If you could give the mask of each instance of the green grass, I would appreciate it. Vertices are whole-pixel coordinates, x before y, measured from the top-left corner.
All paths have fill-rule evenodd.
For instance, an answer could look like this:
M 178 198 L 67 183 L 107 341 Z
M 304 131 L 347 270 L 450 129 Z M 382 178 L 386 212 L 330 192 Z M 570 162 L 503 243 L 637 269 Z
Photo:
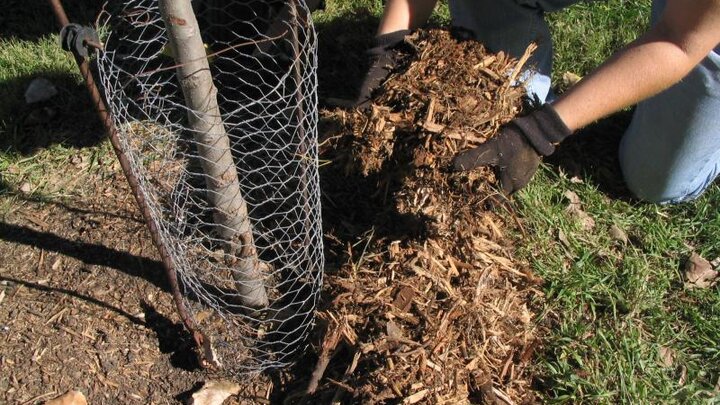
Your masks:
M 716 184 L 698 201 L 675 206 L 659 206 L 611 198 L 598 189 L 596 168 L 584 168 L 585 183 L 573 183 L 559 168 L 547 167 L 517 198 L 520 212 L 530 226 L 529 237 L 522 241 L 524 255 L 546 281 L 543 320 L 551 327 L 544 351 L 540 354 L 536 368 L 539 384 L 550 402 L 569 403 L 720 403 L 720 396 L 715 387 L 720 376 L 720 295 L 717 287 L 707 290 L 688 290 L 683 285 L 682 266 L 693 248 L 709 260 L 720 256 L 720 188 Z M 556 42 L 555 79 L 567 71 L 585 75 L 612 53 L 648 27 L 650 1 L 609 1 L 578 5 L 549 17 Z M 565 210 L 568 203 L 562 193 L 570 189 L 580 196 L 585 210 L 596 220 L 596 226 L 590 231 L 585 230 Z M 631 238 L 626 246 L 611 238 L 608 230 L 612 224 L 624 229 Z M 661 363 L 659 353 L 664 347 L 674 351 L 675 358 L 670 367 Z M 566 236 L 568 247 L 558 240 L 560 231 Z M 615 166 L 611 171 L 619 178 L 619 172 Z
M 520 241 L 521 254 L 545 280 L 545 301 L 536 303 L 541 314 L 540 323 L 550 327 L 544 347 L 536 356 L 537 386 L 549 403 L 720 403 L 714 387 L 720 377 L 720 293 L 717 287 L 707 290 L 687 290 L 683 284 L 681 267 L 692 248 L 710 260 L 720 256 L 720 189 L 717 185 L 696 202 L 664 208 L 615 198 L 603 190 L 601 179 L 608 171 L 607 167 L 584 166 L 580 184 L 556 166 L 546 166 L 515 200 L 529 235 Z M 66 163 L 79 153 L 87 164 L 72 173 L 89 173 L 100 159 L 112 158 L 108 144 L 86 139 L 88 133 L 100 132 L 89 108 L 72 60 L 56 46 L 56 37 L 45 27 L 54 21 L 37 13 L 27 14 L 28 23 L 38 25 L 24 35 L 0 37 L 0 168 L 0 216 L 22 203 L 22 198 L 59 199 L 73 192 L 75 183 L 60 181 Z M 555 78 L 568 71 L 583 75 L 648 26 L 649 1 L 612 1 L 584 3 L 549 16 L 556 41 Z M 357 63 L 383 9 L 380 1 L 358 0 L 328 0 L 327 9 L 314 14 L 321 40 L 321 63 L 339 63 L 336 73 L 321 68 L 321 91 L 331 91 Z M 53 107 L 59 110 L 57 120 L 29 128 L 21 119 L 28 111 L 21 98 L 26 85 L 35 76 L 53 77 L 61 93 Z M 567 202 L 563 195 L 568 189 L 577 193 L 596 224 L 592 230 L 586 230 L 565 211 Z M 608 230 L 613 224 L 625 230 L 631 239 L 626 245 L 611 238 Z M 659 356 L 661 348 L 671 348 L 676 354 L 672 366 L 662 366 Z M 446 24 L 450 19 L 445 3 L 433 17 L 433 24 Z M 29 197 L 17 190 L 25 181 L 32 186 Z M 19 30 L 24 21 L 18 20 L 9 25 Z M 622 116 L 611 128 L 621 128 Z M 616 169 L 610 169 L 610 176 L 620 176 Z M 561 231 L 567 242 L 566 246 L 558 237 Z M 78 108 L 88 109 L 90 113 L 77 113 Z M 20 9 L 22 2 L 11 0 Z
M 10 0 L 6 15 L 0 18 L 0 124 L 0 217 L 4 217 L 23 205 L 25 200 L 59 201 L 82 193 L 89 175 L 97 174 L 99 163 L 112 162 L 113 157 L 108 143 L 101 142 L 102 132 L 72 56 L 59 48 L 55 22 L 46 4 L 28 6 L 17 0 Z M 41 76 L 51 81 L 58 90 L 58 95 L 48 101 L 35 106 L 25 105 L 24 93 L 31 80 Z M 45 109 L 53 111 L 49 118 L 33 119 Z M 81 3 L 77 2 L 68 10 L 74 10 Z

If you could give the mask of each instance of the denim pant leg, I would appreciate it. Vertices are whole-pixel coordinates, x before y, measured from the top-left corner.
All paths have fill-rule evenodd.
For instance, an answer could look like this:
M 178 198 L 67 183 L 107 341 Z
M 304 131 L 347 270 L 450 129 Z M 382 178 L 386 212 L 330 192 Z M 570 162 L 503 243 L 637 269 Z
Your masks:
M 620 144 L 620 162 L 626 184 L 637 197 L 647 201 L 659 203 L 676 203 L 691 200 L 699 196 L 716 178 L 720 170 L 720 46 L 712 52 L 683 80 L 660 94 L 638 104 L 631 123 Z M 656 18 L 664 2 L 655 1 L 653 13 Z
M 452 25 L 471 31 L 475 39 L 482 43 L 492 52 L 504 51 L 517 58 L 521 56 L 531 42 L 535 42 L 539 47 L 526 65 L 527 70 L 519 77 L 524 81 L 528 93 L 531 97 L 535 96 L 543 103 L 550 92 L 553 50 L 549 27 L 544 19 L 544 13 L 557 10 L 575 3 L 580 0 L 450 0 L 449 4 L 452 18 Z

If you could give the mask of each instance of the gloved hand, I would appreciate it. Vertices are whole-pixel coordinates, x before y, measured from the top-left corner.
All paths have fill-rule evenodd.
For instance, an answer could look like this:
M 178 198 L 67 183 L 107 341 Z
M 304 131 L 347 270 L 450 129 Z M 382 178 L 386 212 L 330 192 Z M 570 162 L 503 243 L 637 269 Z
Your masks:
M 374 40 L 374 45 L 365 52 L 369 62 L 368 70 L 358 90 L 356 98 L 349 100 L 333 99 L 331 98 L 327 100 L 328 104 L 338 107 L 351 108 L 362 108 L 369 105 L 373 91 L 377 89 L 389 75 L 391 71 L 395 68 L 396 62 L 393 56 L 393 50 L 404 41 L 405 37 L 410 34 L 411 30 L 400 30 L 394 32 L 376 36 Z
M 555 151 L 555 144 L 560 142 L 572 133 L 551 105 L 547 104 L 527 116 L 516 118 L 504 126 L 495 137 L 473 149 L 461 153 L 454 158 L 452 163 L 454 171 L 464 171 L 487 165 L 494 166 L 503 191 L 508 194 L 516 192 L 527 184 L 536 171 L 541 161 L 541 156 L 549 156 Z

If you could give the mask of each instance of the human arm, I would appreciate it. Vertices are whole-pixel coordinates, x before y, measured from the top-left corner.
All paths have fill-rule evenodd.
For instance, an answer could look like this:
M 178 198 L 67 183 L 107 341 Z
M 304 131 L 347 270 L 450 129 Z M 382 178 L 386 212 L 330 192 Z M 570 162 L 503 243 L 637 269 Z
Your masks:
M 652 29 L 619 52 L 558 99 L 554 104 L 543 107 L 546 117 L 555 117 L 551 126 L 542 124 L 531 128 L 531 132 L 512 130 L 520 119 L 516 118 L 491 141 L 458 155 L 453 163 L 455 170 L 469 170 L 482 165 L 493 165 L 497 168 L 502 188 L 509 193 L 516 191 L 527 183 L 539 164 L 539 156 L 552 154 L 554 146 L 577 129 L 620 109 L 652 96 L 680 81 L 720 42 L 720 0 L 668 0 L 667 6 L 658 22 Z M 529 119 L 536 119 L 538 112 L 529 114 Z M 567 131 L 558 131 L 563 123 Z M 499 146 L 505 145 L 505 153 Z
M 558 114 L 571 130 L 576 130 L 594 121 L 656 94 L 678 82 L 684 77 L 715 47 L 720 43 L 720 0 L 668 0 L 667 5 L 657 24 L 646 33 L 617 53 L 575 86 L 564 93 L 553 105 Z
M 385 34 L 401 30 L 412 30 L 420 27 L 428 20 L 438 0 L 387 0 L 381 21 L 378 28 L 377 35 Z
M 356 96 L 348 100 L 330 98 L 326 100 L 328 104 L 336 107 L 365 109 L 370 105 L 373 92 L 385 81 L 396 65 L 394 51 L 400 47 L 406 37 L 412 30 L 421 26 L 426 22 L 433 10 L 438 0 L 388 0 L 372 46 L 365 53 L 368 67 L 356 92 Z

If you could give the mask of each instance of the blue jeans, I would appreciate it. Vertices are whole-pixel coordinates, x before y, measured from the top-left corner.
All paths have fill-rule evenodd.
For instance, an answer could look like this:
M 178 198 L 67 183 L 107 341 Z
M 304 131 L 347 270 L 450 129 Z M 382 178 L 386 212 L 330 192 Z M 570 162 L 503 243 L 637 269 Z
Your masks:
M 683 80 L 660 94 L 638 104 L 630 126 L 624 135 L 620 147 L 620 164 L 626 184 L 638 198 L 655 203 L 678 203 L 696 198 L 713 182 L 720 172 L 720 45 Z M 529 69 L 524 72 L 528 94 L 544 101 L 552 97 L 550 91 L 553 49 L 549 29 L 544 19 L 544 13 L 557 10 L 577 2 L 579 0 L 449 0 L 454 26 L 468 30 L 492 51 L 504 51 L 518 58 L 530 42 L 538 43 L 538 49 L 528 63 Z M 656 21 L 665 5 L 665 0 L 654 0 L 652 20 Z

